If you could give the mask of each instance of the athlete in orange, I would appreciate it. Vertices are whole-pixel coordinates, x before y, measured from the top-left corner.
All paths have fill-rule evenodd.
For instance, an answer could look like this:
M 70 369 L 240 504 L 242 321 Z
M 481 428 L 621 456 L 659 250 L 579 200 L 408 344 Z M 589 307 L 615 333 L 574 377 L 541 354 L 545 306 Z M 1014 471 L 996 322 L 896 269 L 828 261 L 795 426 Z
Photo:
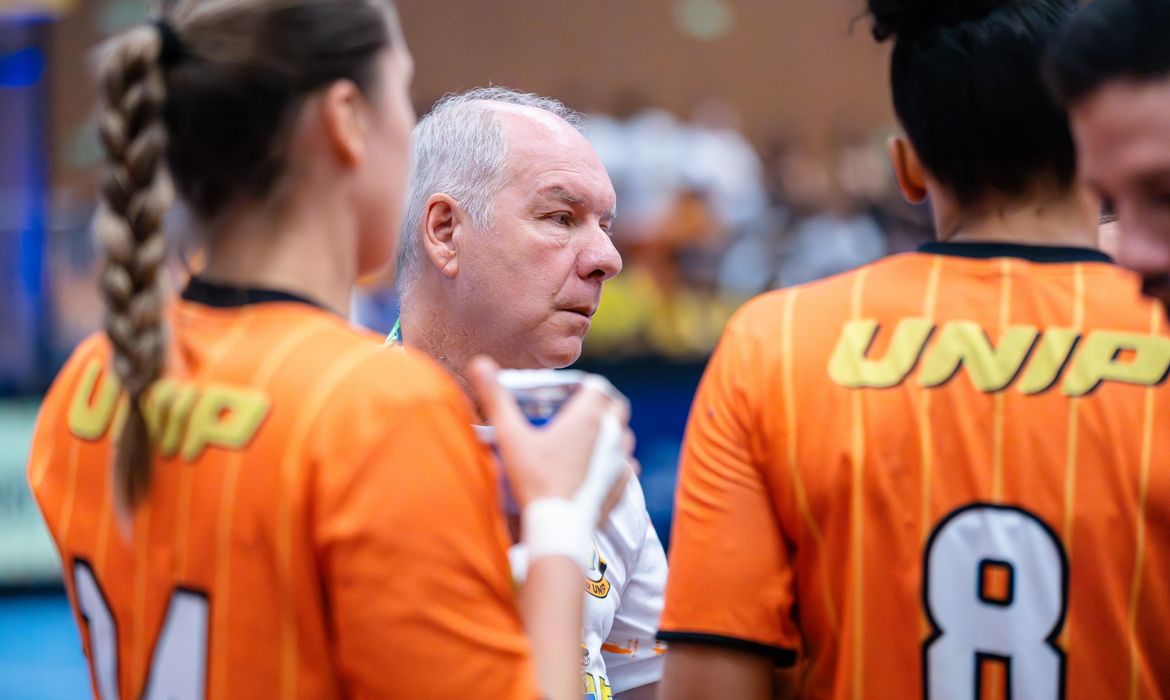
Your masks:
M 1096 251 L 1096 204 L 1075 181 L 1073 149 L 1066 121 L 1040 85 L 1039 60 L 1050 38 L 1076 7 L 1071 0 L 964 2 L 870 0 L 878 38 L 896 37 L 892 74 L 895 107 L 906 135 L 891 147 L 899 182 L 911 199 L 932 201 L 938 242 L 834 278 L 764 296 L 748 304 L 731 322 L 708 368 L 693 407 L 683 451 L 662 637 L 670 642 L 662 688 L 664 698 L 771 698 L 776 693 L 812 698 L 1052 699 L 1157 698 L 1170 696 L 1170 525 L 1170 472 L 1158 466 L 1170 447 L 1170 424 L 1165 419 L 1170 348 L 1162 310 L 1140 296 L 1139 282 Z
M 541 527 L 528 544 L 540 550 L 523 593 L 523 614 L 546 659 L 535 668 L 512 589 L 493 464 L 472 434 L 468 403 L 446 372 L 420 355 L 384 351 L 378 339 L 351 328 L 344 317 L 353 281 L 394 257 L 414 119 L 408 96 L 411 62 L 390 4 L 379 0 L 185 0 L 172 5 L 163 18 L 117 37 L 103 51 L 99 121 L 108 161 L 97 230 L 107 258 L 100 285 L 108 310 L 106 330 L 78 347 L 45 399 L 32 451 L 29 479 L 58 547 L 98 698 L 490 698 L 575 697 L 579 694 L 580 586 L 593 525 L 570 500 L 581 481 L 597 426 L 624 412 L 596 389 L 585 388 L 546 432 L 533 431 L 495 380 L 491 362 L 481 362 L 471 374 L 527 518 Z M 171 304 L 160 272 L 168 249 L 162 231 L 171 179 L 195 219 L 207 266 Z

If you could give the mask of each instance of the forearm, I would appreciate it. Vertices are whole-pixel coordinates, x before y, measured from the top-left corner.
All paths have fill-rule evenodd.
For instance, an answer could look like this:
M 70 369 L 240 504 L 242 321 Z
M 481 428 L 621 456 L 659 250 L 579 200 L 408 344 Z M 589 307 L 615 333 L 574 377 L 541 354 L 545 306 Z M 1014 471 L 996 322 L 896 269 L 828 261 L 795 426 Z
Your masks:
M 672 642 L 666 656 L 660 696 L 674 700 L 704 700 L 708 698 L 725 697 L 740 700 L 772 700 L 774 696 L 774 669 L 771 661 L 763 657 L 715 646 L 695 645 Z
M 532 563 L 520 594 L 520 609 L 532 648 L 539 686 L 544 696 L 552 700 L 579 700 L 581 693 L 581 673 L 582 577 L 580 568 L 566 557 L 544 557 Z
M 619 693 L 615 696 L 616 700 L 655 700 L 658 696 L 659 683 L 656 682 L 635 688 Z

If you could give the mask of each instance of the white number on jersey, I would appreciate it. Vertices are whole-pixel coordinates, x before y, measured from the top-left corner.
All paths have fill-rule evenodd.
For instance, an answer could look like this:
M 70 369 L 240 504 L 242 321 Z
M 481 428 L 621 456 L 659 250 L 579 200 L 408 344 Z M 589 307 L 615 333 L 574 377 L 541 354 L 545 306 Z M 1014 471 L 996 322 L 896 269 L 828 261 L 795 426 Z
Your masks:
M 983 662 L 994 661 L 1006 665 L 1006 698 L 1018 700 L 1054 700 L 1065 695 L 1065 655 L 1055 642 L 1064 622 L 1067 597 L 1067 563 L 1063 548 L 1052 530 L 1033 514 L 1013 507 L 988 504 L 973 504 L 952 512 L 935 528 L 926 547 L 923 595 L 926 611 L 935 632 L 924 644 L 924 696 L 938 700 L 980 700 Z
M 142 696 L 143 700 L 195 700 L 204 698 L 208 642 L 209 602 L 205 594 L 185 589 L 175 589 L 172 593 L 151 663 L 147 682 Z M 90 565 L 82 560 L 75 560 L 73 570 L 76 600 L 88 628 L 92 662 L 100 700 L 116 700 L 120 698 L 118 682 L 117 631 L 112 612 Z

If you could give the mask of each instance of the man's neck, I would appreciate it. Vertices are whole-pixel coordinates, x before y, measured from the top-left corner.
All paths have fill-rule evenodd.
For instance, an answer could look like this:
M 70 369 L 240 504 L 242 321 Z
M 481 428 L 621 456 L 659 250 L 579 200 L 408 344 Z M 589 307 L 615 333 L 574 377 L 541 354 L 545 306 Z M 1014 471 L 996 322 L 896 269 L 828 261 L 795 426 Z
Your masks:
M 465 394 L 471 397 L 470 385 L 465 376 L 465 369 L 474 355 L 473 346 L 460 324 L 452 320 L 438 304 L 419 303 L 417 299 L 422 294 L 411 294 L 403 298 L 399 321 L 401 338 L 404 345 L 427 354 L 447 369 Z

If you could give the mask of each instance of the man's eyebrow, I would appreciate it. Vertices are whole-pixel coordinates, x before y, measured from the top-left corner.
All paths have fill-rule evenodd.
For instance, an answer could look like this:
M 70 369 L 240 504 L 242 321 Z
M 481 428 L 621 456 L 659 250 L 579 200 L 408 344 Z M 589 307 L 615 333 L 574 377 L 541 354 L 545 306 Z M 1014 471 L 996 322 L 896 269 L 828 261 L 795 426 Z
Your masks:
M 547 199 L 555 199 L 572 205 L 581 206 L 587 206 L 587 202 L 582 198 L 573 194 L 573 193 L 563 187 L 557 186 L 553 186 L 542 190 L 537 193 Z
M 546 199 L 554 199 L 575 206 L 583 208 L 589 208 L 590 203 L 585 199 L 572 193 L 572 192 L 561 186 L 552 186 L 539 191 L 538 194 Z M 603 217 L 616 218 L 616 208 L 607 210 L 597 210 Z

